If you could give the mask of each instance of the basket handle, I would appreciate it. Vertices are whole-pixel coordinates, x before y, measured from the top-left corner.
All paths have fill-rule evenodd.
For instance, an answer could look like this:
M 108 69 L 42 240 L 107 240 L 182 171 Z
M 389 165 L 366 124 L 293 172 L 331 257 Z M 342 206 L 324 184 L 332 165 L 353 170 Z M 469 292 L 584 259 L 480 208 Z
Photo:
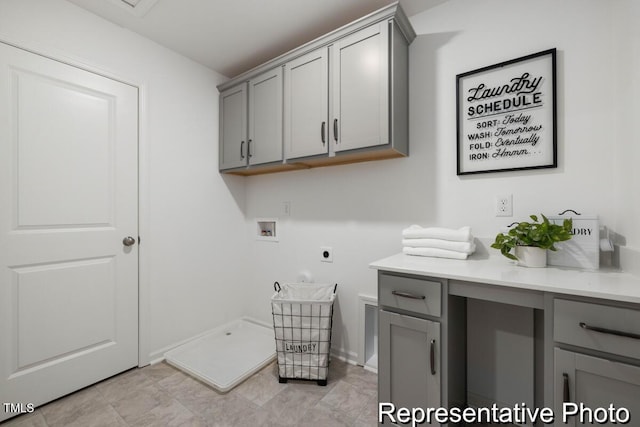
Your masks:
M 558 214 L 559 215 L 563 215 L 568 212 L 572 212 L 577 215 L 581 215 L 580 213 L 576 212 L 577 211 L 570 209 L 568 209 Z
M 274 282 L 274 289 L 276 292 L 280 292 L 281 291 L 281 287 L 279 283 L 277 282 L 278 281 Z

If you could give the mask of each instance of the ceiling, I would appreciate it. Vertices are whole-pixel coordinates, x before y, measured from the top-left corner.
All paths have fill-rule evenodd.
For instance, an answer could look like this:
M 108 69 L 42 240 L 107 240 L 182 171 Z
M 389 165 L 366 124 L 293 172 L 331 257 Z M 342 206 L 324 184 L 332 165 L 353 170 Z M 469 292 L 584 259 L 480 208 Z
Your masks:
M 135 9 L 120 0 L 67 0 L 120 26 L 127 28 L 210 68 L 228 77 L 233 77 L 262 63 L 369 13 L 394 2 L 390 0 L 125 0 L 130 3 L 139 2 Z M 447 0 L 399 0 L 403 8 L 409 17 Z

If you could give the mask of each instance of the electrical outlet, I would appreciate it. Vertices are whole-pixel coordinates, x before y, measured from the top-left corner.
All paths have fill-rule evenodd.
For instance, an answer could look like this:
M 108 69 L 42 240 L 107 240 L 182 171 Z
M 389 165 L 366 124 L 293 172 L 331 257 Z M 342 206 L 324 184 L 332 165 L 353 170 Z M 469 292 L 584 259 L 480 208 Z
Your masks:
M 513 198 L 511 194 L 503 195 L 496 196 L 495 203 L 496 201 L 495 210 L 495 215 L 498 217 L 509 217 L 513 216 Z
M 321 257 L 321 261 L 324 262 L 332 263 L 333 261 L 333 251 L 331 247 L 321 247 L 320 250 Z

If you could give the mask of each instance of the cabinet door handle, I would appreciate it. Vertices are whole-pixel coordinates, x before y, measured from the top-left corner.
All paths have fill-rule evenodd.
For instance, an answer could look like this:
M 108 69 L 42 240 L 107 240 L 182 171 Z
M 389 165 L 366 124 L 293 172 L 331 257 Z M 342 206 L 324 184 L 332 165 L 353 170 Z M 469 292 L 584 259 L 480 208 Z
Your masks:
M 323 121 L 321 125 L 321 138 L 323 145 L 325 144 L 326 140 L 325 136 L 325 132 L 326 122 Z
M 338 142 L 338 120 L 339 119 L 335 118 L 333 124 L 333 129 L 334 139 L 337 144 Z
M 406 298 L 422 300 L 426 299 L 427 298 L 423 295 L 417 295 L 405 292 L 393 290 L 392 293 L 393 295 L 402 297 Z
M 430 366 L 431 374 L 434 375 L 436 374 L 435 363 L 435 347 L 436 341 L 437 340 L 433 339 L 430 342 Z
M 571 401 L 570 398 L 569 377 L 567 373 L 563 373 L 563 403 L 568 403 Z
M 586 330 L 602 333 L 636 339 L 640 339 L 640 334 L 637 334 L 628 332 L 620 331 L 609 329 L 593 326 L 588 325 L 584 322 L 580 322 L 579 325 L 582 328 Z
M 252 139 L 249 139 L 247 145 L 248 148 L 247 149 L 248 157 L 251 158 L 252 156 L 251 146 L 252 144 Z
M 244 153 L 244 145 L 245 141 L 241 141 L 240 151 L 240 155 L 241 159 L 244 159 L 245 158 Z

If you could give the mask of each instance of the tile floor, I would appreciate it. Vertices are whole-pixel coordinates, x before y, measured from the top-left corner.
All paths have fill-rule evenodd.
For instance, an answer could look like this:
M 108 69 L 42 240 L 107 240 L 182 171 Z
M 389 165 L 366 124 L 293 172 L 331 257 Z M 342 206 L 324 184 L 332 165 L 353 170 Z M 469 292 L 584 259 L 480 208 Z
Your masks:
M 1 424 L 1 427 L 144 426 L 253 426 L 347 426 L 360 427 L 376 425 L 377 395 L 377 376 L 361 367 L 348 364 L 334 358 L 329 367 L 328 386 L 322 387 L 313 382 L 291 381 L 285 385 L 278 382 L 276 364 L 272 364 L 226 394 L 221 394 L 165 363 L 131 370 L 38 408 L 33 413 L 20 416 Z

